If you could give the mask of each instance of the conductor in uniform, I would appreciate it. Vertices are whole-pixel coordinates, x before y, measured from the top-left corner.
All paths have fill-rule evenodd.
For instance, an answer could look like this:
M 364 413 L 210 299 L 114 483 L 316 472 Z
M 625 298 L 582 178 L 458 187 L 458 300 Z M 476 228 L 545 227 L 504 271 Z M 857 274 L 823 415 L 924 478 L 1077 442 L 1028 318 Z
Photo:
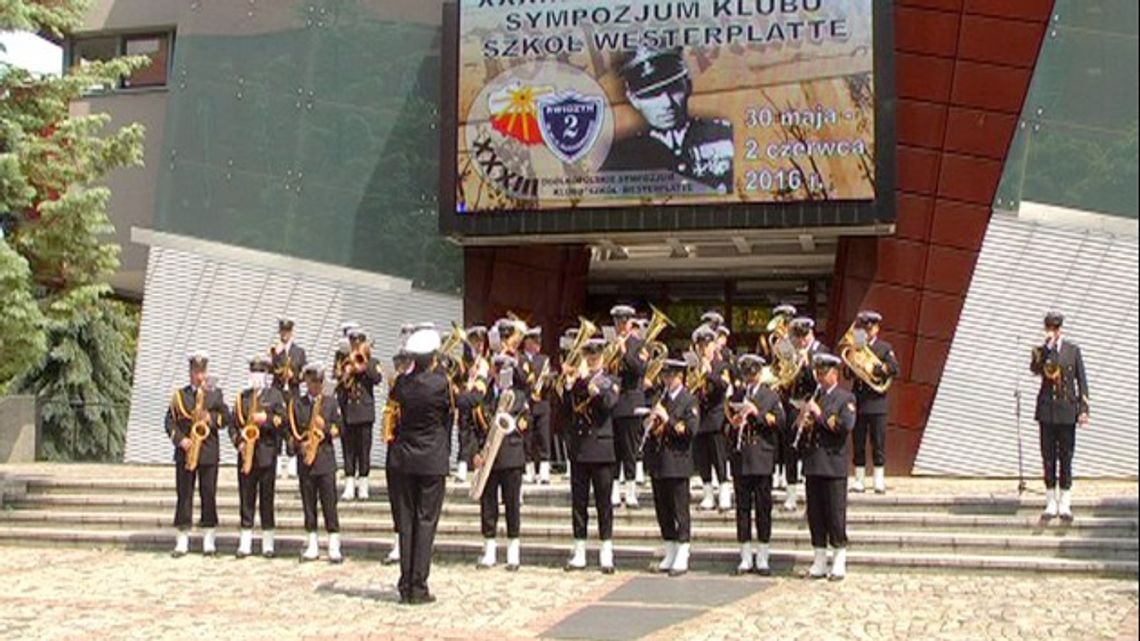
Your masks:
M 872 444 L 873 484 L 875 494 L 885 494 L 886 437 L 888 406 L 887 394 L 878 392 L 858 377 L 853 376 L 852 390 L 857 400 L 858 419 L 853 433 L 855 476 L 853 491 L 860 494 L 865 491 L 867 441 L 869 436 Z M 899 367 L 893 348 L 890 343 L 879 338 L 882 316 L 878 312 L 867 310 L 859 313 L 856 319 L 856 327 L 866 332 L 867 345 L 879 360 L 873 373 L 877 380 L 888 380 L 898 375 Z
M 1044 342 L 1032 351 L 1031 371 L 1042 378 L 1037 399 L 1035 417 L 1040 426 L 1040 438 L 1047 503 L 1043 517 L 1049 520 L 1058 516 L 1065 520 L 1072 520 L 1072 463 L 1074 454 L 1077 425 L 1087 427 L 1089 420 L 1089 390 L 1086 371 L 1080 347 L 1062 335 L 1064 316 L 1057 312 L 1050 312 L 1044 318 Z
M 390 391 L 393 399 L 401 409 L 399 427 L 389 448 L 388 462 L 395 485 L 395 516 L 399 532 L 401 574 L 398 584 L 401 603 L 408 604 L 430 603 L 436 601 L 428 588 L 432 551 L 445 490 L 445 480 L 449 470 L 450 446 L 450 419 L 453 413 L 449 379 L 434 367 L 436 353 L 441 345 L 439 333 L 432 330 L 418 330 L 408 338 L 405 349 L 412 361 L 399 383 Z
M 733 174 L 734 148 L 732 124 L 728 120 L 699 118 L 689 112 L 689 100 L 693 92 L 692 80 L 680 48 L 658 49 L 641 47 L 617 70 L 624 82 L 628 99 L 644 120 L 646 126 L 630 136 L 615 141 L 601 171 L 670 171 L 682 179 L 692 181 L 721 194 L 733 192 Z

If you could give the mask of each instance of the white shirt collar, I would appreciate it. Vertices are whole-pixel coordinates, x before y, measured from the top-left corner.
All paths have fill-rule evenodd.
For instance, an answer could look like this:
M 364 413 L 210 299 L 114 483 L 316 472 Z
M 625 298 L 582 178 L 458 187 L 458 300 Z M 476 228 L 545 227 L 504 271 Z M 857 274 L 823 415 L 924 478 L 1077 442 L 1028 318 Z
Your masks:
M 670 150 L 673 151 L 681 148 L 685 138 L 689 129 L 689 125 L 687 122 L 684 127 L 679 130 L 675 129 L 666 131 L 651 129 L 648 134 L 656 139 Z

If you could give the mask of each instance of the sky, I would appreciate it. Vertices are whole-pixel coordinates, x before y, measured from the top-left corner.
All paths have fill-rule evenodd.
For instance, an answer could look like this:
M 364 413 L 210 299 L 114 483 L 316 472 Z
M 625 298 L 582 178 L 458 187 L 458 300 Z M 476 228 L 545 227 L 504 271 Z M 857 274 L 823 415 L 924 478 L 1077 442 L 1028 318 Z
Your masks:
M 0 43 L 5 51 L 0 51 L 0 60 L 36 73 L 48 73 L 59 74 L 62 68 L 62 49 L 58 46 L 39 37 L 34 34 L 21 32 L 0 32 Z

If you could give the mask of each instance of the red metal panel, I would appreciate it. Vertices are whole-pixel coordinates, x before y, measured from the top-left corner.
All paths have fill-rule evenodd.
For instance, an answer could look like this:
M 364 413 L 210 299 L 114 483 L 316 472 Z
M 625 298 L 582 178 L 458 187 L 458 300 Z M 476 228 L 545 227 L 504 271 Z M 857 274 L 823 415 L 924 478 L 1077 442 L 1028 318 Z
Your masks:
M 1032 72 L 1032 68 L 1018 68 L 959 60 L 955 65 L 953 77 L 953 87 L 950 103 L 956 105 L 998 111 L 1016 115 L 1021 111 Z
M 969 251 L 947 247 L 932 245 L 929 249 L 929 260 L 927 264 L 925 279 L 923 286 L 925 290 L 954 294 L 962 293 L 968 290 L 978 255 L 977 251 Z
M 897 156 L 898 170 L 897 183 L 899 191 L 923 194 L 935 194 L 938 179 L 940 154 L 936 151 L 899 145 L 897 149 Z
M 954 57 L 957 46 L 959 31 L 960 13 L 901 6 L 895 10 L 895 50 L 946 57 Z
M 869 288 L 861 304 L 853 309 L 861 307 L 874 309 L 883 314 L 885 318 L 890 320 L 885 322 L 892 330 L 907 333 L 915 333 L 918 327 L 920 292 L 914 289 L 873 282 Z M 850 316 L 844 318 L 849 322 Z
M 1017 20 L 973 15 L 963 16 L 958 47 L 958 59 L 1001 64 L 1020 67 L 1034 67 L 1044 31 L 1042 24 Z
M 991 204 L 1001 176 L 1002 163 L 998 161 L 946 153 L 942 158 L 938 192 L 939 197 L 985 205 Z
M 876 282 L 915 287 L 921 286 L 923 273 L 926 261 L 926 244 L 918 242 L 887 237 L 878 239 L 878 267 L 875 278 Z
M 930 242 L 941 245 L 956 247 L 969 250 L 980 250 L 991 215 L 991 206 L 981 205 L 941 199 L 935 202 L 933 209 Z
M 950 95 L 954 72 L 954 60 L 925 55 L 896 53 L 896 91 L 899 98 L 908 98 L 936 102 L 946 102 Z
M 935 338 L 945 340 L 951 340 L 956 330 L 966 291 L 956 294 L 942 294 L 929 291 L 924 291 L 921 296 L 921 308 L 917 333 L 921 337 Z
M 951 344 L 952 343 L 947 340 L 920 337 L 916 339 L 915 358 L 910 371 L 904 373 L 914 382 L 935 386 L 939 383 Z
M 905 99 L 898 101 L 896 124 L 898 144 L 935 149 L 941 148 L 946 127 L 947 108 L 944 104 Z
M 952 12 L 960 12 L 964 0 L 898 0 L 897 4 L 901 6 L 927 8 L 937 9 Z
M 1039 22 L 1045 22 L 1049 19 L 1053 9 L 1053 0 L 966 0 L 963 11 L 968 14 L 999 16 Z
M 896 210 L 897 214 L 896 235 L 901 238 L 922 241 L 928 240 L 930 236 L 934 199 L 930 197 L 904 193 L 899 192 L 896 199 Z
M 997 160 L 1004 160 L 1019 118 L 1015 115 L 956 107 L 950 107 L 946 124 L 946 151 L 984 157 Z

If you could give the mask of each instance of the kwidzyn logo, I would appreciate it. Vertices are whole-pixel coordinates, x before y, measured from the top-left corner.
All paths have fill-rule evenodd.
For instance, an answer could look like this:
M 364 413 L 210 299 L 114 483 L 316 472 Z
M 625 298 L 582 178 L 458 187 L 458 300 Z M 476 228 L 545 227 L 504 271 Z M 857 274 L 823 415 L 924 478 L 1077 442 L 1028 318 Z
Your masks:
M 573 90 L 569 90 L 539 98 L 538 122 L 542 137 L 550 151 L 565 163 L 572 164 L 586 156 L 594 145 L 602 128 L 605 110 L 603 98 L 599 96 L 587 96 Z

